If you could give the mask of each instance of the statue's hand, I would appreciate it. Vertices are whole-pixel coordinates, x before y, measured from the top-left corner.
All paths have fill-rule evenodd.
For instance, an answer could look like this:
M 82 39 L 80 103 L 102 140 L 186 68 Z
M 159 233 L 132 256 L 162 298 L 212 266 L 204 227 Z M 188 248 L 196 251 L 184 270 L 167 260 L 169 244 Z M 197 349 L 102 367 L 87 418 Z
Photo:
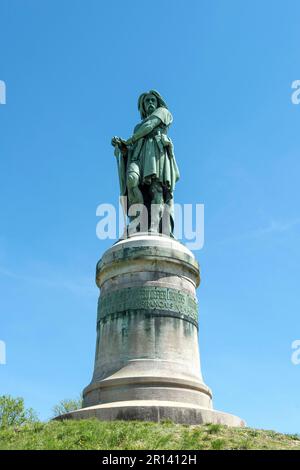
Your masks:
M 115 136 L 114 136 L 111 141 L 111 143 L 115 148 L 115 156 L 119 155 L 119 153 L 120 151 L 123 156 L 127 155 L 127 148 L 126 143 L 122 138 Z
M 119 148 L 123 148 L 125 146 L 130 145 L 126 143 L 129 141 L 126 141 L 123 139 L 119 137 L 115 136 L 112 139 L 111 144 L 114 146 L 118 146 Z
M 119 137 L 115 136 L 114 136 L 111 141 L 112 146 L 120 146 L 121 142 L 121 139 Z

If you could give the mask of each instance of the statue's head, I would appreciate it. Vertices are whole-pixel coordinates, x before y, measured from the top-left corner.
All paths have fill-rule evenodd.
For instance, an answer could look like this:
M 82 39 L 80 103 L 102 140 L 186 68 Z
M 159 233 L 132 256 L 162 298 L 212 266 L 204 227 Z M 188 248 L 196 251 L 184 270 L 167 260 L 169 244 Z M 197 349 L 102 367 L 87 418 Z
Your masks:
M 161 96 L 158 92 L 154 90 L 150 90 L 150 91 L 144 93 L 140 95 L 138 102 L 138 108 L 140 112 L 141 118 L 144 119 L 148 116 L 153 113 L 153 112 L 156 108 L 161 107 L 167 108 L 167 105 Z

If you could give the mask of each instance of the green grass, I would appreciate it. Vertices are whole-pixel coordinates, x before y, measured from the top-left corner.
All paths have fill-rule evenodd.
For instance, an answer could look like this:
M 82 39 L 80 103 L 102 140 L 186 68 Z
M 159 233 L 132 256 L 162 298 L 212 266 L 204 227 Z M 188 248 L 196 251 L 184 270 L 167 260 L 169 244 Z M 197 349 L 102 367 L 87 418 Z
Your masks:
M 285 435 L 271 431 L 259 430 L 247 428 L 229 428 L 225 426 L 212 424 L 195 426 L 179 425 L 168 421 L 159 423 L 126 421 L 103 422 L 95 420 L 84 420 L 80 421 L 54 421 L 47 423 L 35 423 L 12 428 L 0 429 L 0 450 L 9 449 L 98 449 L 111 450 L 115 449 L 176 450 L 216 449 L 289 449 L 300 450 L 300 435 Z

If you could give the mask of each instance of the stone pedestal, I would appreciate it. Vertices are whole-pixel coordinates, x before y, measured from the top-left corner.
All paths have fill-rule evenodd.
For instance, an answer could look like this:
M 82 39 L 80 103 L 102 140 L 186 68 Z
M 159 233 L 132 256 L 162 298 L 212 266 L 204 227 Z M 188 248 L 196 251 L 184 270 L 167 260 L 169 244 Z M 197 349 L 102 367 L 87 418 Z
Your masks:
M 183 245 L 177 241 L 165 236 L 142 234 L 137 234 L 129 238 L 118 242 L 107 251 L 97 265 L 96 281 L 101 293 L 98 306 L 96 351 L 94 373 L 91 383 L 83 390 L 83 408 L 60 417 L 76 419 L 95 417 L 103 420 L 126 419 L 134 419 L 158 421 L 162 419 L 170 419 L 178 423 L 199 424 L 208 422 L 239 426 L 244 424 L 240 418 L 213 410 L 212 403 L 212 393 L 202 379 L 198 343 L 198 311 L 195 291 L 200 282 L 199 267 L 192 253 Z

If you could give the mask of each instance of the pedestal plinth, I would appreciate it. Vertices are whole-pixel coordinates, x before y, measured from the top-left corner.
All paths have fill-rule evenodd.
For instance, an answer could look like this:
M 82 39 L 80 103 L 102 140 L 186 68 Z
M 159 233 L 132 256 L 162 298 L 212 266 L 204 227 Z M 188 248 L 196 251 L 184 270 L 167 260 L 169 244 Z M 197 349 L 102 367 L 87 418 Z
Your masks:
M 96 281 L 100 291 L 97 320 L 97 335 L 94 373 L 91 383 L 83 390 L 83 408 L 59 417 L 77 419 L 95 417 L 105 420 L 124 419 L 134 419 L 158 421 L 162 419 L 170 419 L 178 423 L 199 424 L 208 422 L 239 426 L 244 424 L 240 418 L 213 410 L 212 403 L 212 393 L 202 379 L 198 343 L 198 310 L 195 290 L 200 282 L 200 277 L 198 264 L 193 255 L 186 247 L 177 241 L 165 236 L 142 234 L 137 234 L 129 238 L 118 242 L 107 251 L 97 265 Z

